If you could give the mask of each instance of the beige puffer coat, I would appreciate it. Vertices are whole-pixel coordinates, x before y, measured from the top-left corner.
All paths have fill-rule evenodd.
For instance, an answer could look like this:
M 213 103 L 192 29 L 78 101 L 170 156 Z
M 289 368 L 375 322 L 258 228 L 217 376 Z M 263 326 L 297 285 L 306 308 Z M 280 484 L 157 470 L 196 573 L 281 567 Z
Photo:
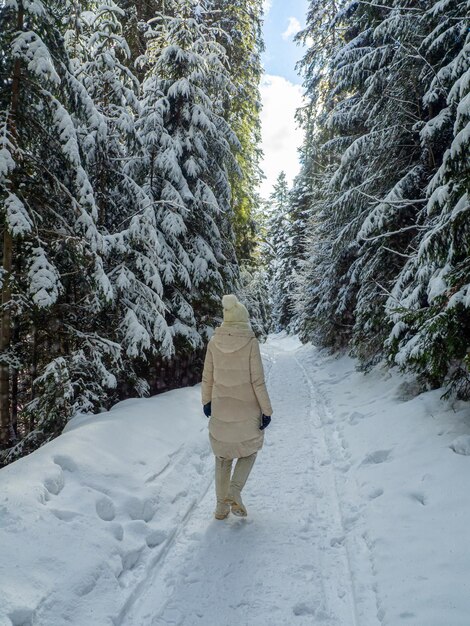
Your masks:
M 220 457 L 231 459 L 249 456 L 262 448 L 265 432 L 259 430 L 261 423 L 261 414 L 272 415 L 272 409 L 264 378 L 264 374 L 258 342 L 252 330 L 220 326 L 215 332 L 208 345 L 202 379 L 202 404 L 212 402 L 211 409 L 212 414 L 209 425 L 210 440 L 214 454 Z

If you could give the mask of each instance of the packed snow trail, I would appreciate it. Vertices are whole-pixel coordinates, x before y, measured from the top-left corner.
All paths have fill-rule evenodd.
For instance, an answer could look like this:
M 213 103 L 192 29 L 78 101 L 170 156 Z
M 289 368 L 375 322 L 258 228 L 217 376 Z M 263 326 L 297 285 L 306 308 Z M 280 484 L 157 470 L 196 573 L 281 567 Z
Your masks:
M 328 626 L 371 626 L 378 623 L 372 590 L 363 596 L 362 609 L 357 603 L 353 586 L 333 468 L 318 416 L 321 402 L 294 352 L 284 350 L 273 341 L 263 347 L 268 386 L 275 410 L 273 421 L 266 433 L 265 446 L 258 458 L 244 492 L 244 498 L 249 514 L 247 520 L 231 517 L 223 521 L 213 520 L 215 501 L 213 480 L 209 483 L 207 493 L 184 520 L 163 557 L 149 574 L 143 589 L 116 622 L 128 626 L 197 626 L 267 626 L 324 624 Z M 360 613 L 364 607 L 371 607 L 371 615 Z

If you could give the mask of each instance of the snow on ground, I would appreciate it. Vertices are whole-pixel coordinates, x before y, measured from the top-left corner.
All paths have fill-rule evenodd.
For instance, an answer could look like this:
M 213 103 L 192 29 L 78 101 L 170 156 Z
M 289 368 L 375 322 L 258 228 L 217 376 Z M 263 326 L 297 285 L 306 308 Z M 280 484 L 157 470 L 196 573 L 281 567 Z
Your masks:
M 71 421 L 63 435 L 29 456 L 0 471 L 0 626 L 27 626 L 31 624 L 47 626 L 105 626 L 138 591 L 139 585 L 171 542 L 173 534 L 210 484 L 209 457 L 205 419 L 200 412 L 200 391 L 197 387 L 171 392 L 151 399 L 123 401 L 106 414 L 78 417 Z
M 0 626 L 166 626 L 270 626 L 323 624 L 330 626 L 412 625 L 417 626 L 468 626 L 470 610 L 470 544 L 468 538 L 470 463 L 470 421 L 468 404 L 458 403 L 452 407 L 440 400 L 439 390 L 415 396 L 413 383 L 380 367 L 366 375 L 356 372 L 352 359 L 327 356 L 291 337 L 276 335 L 263 348 L 268 384 L 276 412 L 244 494 L 250 517 L 214 521 L 213 460 L 207 438 L 207 423 L 200 409 L 199 387 L 175 391 L 149 399 L 124 401 L 105 414 L 75 417 L 61 437 L 0 472 Z

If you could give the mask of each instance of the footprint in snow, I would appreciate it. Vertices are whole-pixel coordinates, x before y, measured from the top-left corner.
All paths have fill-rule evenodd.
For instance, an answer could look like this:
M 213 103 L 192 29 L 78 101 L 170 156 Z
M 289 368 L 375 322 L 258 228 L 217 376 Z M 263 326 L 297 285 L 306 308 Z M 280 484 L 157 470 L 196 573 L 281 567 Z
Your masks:
M 53 458 L 53 462 L 57 465 L 63 470 L 66 471 L 73 472 L 77 471 L 77 466 L 75 462 L 72 457 L 65 455 L 55 455 Z
M 333 536 L 330 540 L 330 546 L 333 547 L 337 546 L 341 546 L 343 545 L 345 540 L 345 536 L 343 534 L 342 536 L 334 537 Z
M 155 530 L 150 533 L 146 538 L 146 543 L 149 548 L 154 548 L 162 544 L 166 539 L 168 535 L 167 531 L 161 530 Z
M 11 622 L 12 626 L 31 626 L 33 622 L 33 611 L 28 608 L 18 608 L 11 612 L 8 616 Z
M 98 570 L 86 572 L 78 583 L 75 588 L 75 592 L 78 597 L 83 597 L 91 593 L 95 588 L 100 577 L 102 572 L 100 568 L 96 569 Z
M 383 495 L 384 494 L 384 490 L 381 488 L 377 488 L 368 493 L 368 498 L 371 500 L 373 500 Z
M 56 496 L 60 494 L 65 485 L 64 474 L 62 468 L 58 473 L 45 479 L 44 486 L 49 493 Z
M 361 465 L 378 464 L 391 460 L 392 448 L 387 450 L 377 450 L 368 454 L 361 463 Z
M 97 500 L 95 506 L 97 515 L 104 521 L 111 521 L 115 519 L 116 513 L 114 504 L 111 499 L 105 496 Z
M 359 517 L 358 515 L 352 514 L 353 515 L 346 516 L 343 521 L 343 526 L 346 531 L 348 531 L 352 529 L 357 521 L 358 521 Z
M 67 510 L 51 509 L 49 509 L 52 514 L 58 519 L 62 521 L 67 522 L 71 521 L 79 516 L 80 516 L 80 514 L 76 512 Z
M 463 435 L 458 437 L 451 443 L 449 447 L 457 454 L 465 456 L 470 456 L 470 435 Z
M 416 501 L 423 506 L 426 506 L 427 502 L 427 497 L 424 493 L 420 492 L 413 492 L 409 494 L 412 499 Z
M 183 491 L 179 491 L 173 498 L 171 502 L 174 503 L 178 500 L 182 498 L 184 498 L 188 495 L 188 491 L 186 490 L 181 490 Z
M 139 561 L 142 553 L 143 547 L 138 547 L 121 553 L 122 567 L 122 571 L 118 578 L 121 578 L 125 572 L 129 571 L 135 568 Z
M 128 513 L 130 518 L 134 520 L 142 520 L 148 523 L 152 520 L 155 514 L 156 510 L 156 502 L 149 499 L 142 500 L 136 497 L 132 497 L 127 500 L 126 505 L 126 509 Z
M 203 462 L 198 462 L 193 465 L 194 468 L 199 475 L 201 475 L 204 473 L 205 467 L 205 463 Z
M 123 540 L 124 535 L 124 531 L 123 527 L 120 523 L 114 522 L 113 522 L 108 525 L 108 529 L 115 538 L 116 540 L 121 541 Z
M 349 415 L 349 423 L 352 425 L 356 425 L 360 423 L 366 416 L 365 414 L 355 411 Z
M 293 611 L 294 615 L 298 616 L 309 615 L 315 615 L 316 611 L 316 607 L 310 604 L 303 602 L 295 605 L 294 604 Z
M 297 604 L 293 608 L 293 612 L 295 616 L 300 616 L 311 615 L 315 617 L 315 622 L 322 621 L 329 621 L 332 616 L 323 609 L 318 607 L 313 604 L 302 602 Z

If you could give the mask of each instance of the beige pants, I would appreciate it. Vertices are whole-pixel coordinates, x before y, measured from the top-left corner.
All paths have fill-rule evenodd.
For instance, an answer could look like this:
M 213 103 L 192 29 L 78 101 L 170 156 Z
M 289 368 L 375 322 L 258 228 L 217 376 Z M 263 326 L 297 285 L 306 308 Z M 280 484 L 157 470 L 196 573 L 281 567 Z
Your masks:
M 223 507 L 226 499 L 229 495 L 234 496 L 238 499 L 247 481 L 256 459 L 257 454 L 256 452 L 250 456 L 237 459 L 232 476 L 231 474 L 233 460 L 229 459 L 225 459 L 220 457 L 215 457 L 215 482 L 217 502 L 218 507 Z

